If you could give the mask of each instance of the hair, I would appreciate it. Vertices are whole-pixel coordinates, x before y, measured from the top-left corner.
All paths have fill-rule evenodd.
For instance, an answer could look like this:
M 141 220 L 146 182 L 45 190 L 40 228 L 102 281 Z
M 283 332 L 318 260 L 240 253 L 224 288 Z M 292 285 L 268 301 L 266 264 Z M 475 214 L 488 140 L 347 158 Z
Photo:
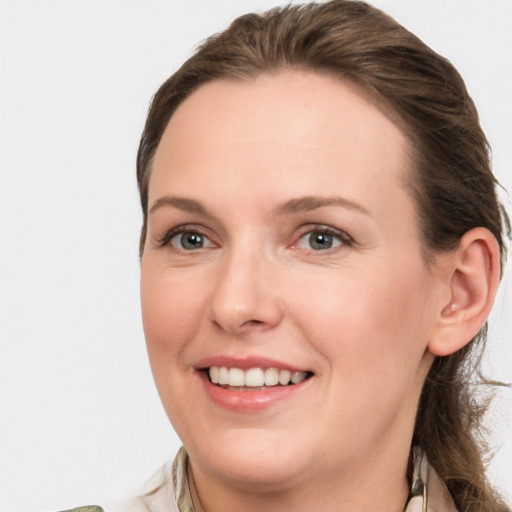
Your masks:
M 142 256 L 146 237 L 148 205 L 148 188 L 154 154 L 171 117 L 179 105 L 203 84 L 219 79 L 250 80 L 264 73 L 275 73 L 287 69 L 299 69 L 328 74 L 355 85 L 401 128 L 409 142 L 411 167 L 407 175 L 407 184 L 416 203 L 422 245 L 426 256 L 456 248 L 462 236 L 474 227 L 485 227 L 491 231 L 500 245 L 503 261 L 506 253 L 503 234 L 510 231 L 510 223 L 496 195 L 497 182 L 491 171 L 489 144 L 480 126 L 477 111 L 460 75 L 449 61 L 436 53 L 392 18 L 362 1 L 334 0 L 329 2 L 279 7 L 261 14 L 249 14 L 239 17 L 224 31 L 204 41 L 192 56 L 159 89 L 152 101 L 137 155 L 137 176 L 143 214 L 140 248 Z M 423 447 L 431 464 L 447 486 L 458 509 L 465 512 L 504 511 L 509 510 L 486 479 L 485 468 L 488 452 L 483 433 L 483 416 L 489 402 L 482 393 L 474 393 L 476 386 L 493 384 L 481 376 L 479 369 L 487 332 L 486 324 L 477 336 L 462 349 L 451 355 L 435 358 L 422 390 L 412 442 Z

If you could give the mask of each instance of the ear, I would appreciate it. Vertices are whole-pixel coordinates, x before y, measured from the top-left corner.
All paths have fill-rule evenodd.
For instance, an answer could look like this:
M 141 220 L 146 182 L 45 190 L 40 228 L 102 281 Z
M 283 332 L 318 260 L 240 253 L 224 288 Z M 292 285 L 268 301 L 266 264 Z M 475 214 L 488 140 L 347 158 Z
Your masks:
M 439 307 L 437 328 L 429 342 L 428 349 L 433 355 L 444 356 L 455 352 L 470 342 L 483 326 L 489 315 L 494 302 L 500 278 L 500 250 L 498 242 L 492 233 L 484 228 L 475 228 L 466 233 L 462 238 L 457 248 L 448 255 L 448 264 L 447 283 L 449 287 L 450 300 Z

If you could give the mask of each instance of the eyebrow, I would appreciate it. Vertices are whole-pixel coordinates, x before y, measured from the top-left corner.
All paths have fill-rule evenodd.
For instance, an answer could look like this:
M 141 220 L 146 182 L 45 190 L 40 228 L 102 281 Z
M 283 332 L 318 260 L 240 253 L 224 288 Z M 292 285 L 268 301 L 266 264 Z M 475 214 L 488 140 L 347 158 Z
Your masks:
M 275 209 L 275 214 L 278 216 L 309 211 L 328 206 L 337 206 L 361 212 L 366 215 L 370 215 L 370 212 L 366 208 L 359 204 L 344 198 L 335 196 L 328 197 L 316 196 L 306 196 L 290 200 L 279 206 Z
M 366 215 L 370 215 L 369 211 L 361 205 L 345 198 L 334 196 L 329 197 L 315 196 L 306 196 L 292 199 L 276 207 L 273 212 L 275 216 L 281 216 L 310 211 L 324 207 L 331 206 L 336 206 L 358 211 Z M 200 202 L 189 198 L 174 196 L 163 196 L 156 201 L 151 207 L 149 211 L 150 214 L 159 209 L 166 206 L 176 208 L 183 211 L 196 214 L 207 217 L 215 217 Z
M 173 207 L 181 210 L 186 212 L 195 213 L 203 216 L 212 217 L 212 216 L 204 206 L 199 202 L 195 200 L 188 198 L 173 196 L 163 196 L 156 201 L 151 207 L 149 211 L 150 214 L 159 209 L 165 206 Z

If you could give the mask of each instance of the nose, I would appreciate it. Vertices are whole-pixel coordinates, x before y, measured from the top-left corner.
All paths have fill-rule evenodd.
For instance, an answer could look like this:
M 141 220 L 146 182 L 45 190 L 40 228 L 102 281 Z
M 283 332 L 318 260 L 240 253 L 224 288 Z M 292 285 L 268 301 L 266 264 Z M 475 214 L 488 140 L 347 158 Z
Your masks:
M 278 272 L 277 265 L 259 252 L 244 249 L 231 251 L 222 262 L 222 267 L 216 276 L 215 285 L 210 298 L 209 309 L 209 319 L 225 332 L 235 335 L 241 335 L 253 332 L 270 330 L 275 327 L 281 322 L 283 314 L 283 308 L 278 296 L 278 288 L 276 280 Z

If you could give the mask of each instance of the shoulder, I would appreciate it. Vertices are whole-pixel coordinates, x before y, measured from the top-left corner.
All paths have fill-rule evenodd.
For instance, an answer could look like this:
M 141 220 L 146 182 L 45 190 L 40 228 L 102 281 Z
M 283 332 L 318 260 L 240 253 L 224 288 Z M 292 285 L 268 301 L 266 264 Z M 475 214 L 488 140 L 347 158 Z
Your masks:
M 177 507 L 173 476 L 174 472 L 174 466 L 173 461 L 169 461 L 154 474 L 144 486 L 140 495 L 125 503 L 115 512 L 178 512 L 182 510 Z

